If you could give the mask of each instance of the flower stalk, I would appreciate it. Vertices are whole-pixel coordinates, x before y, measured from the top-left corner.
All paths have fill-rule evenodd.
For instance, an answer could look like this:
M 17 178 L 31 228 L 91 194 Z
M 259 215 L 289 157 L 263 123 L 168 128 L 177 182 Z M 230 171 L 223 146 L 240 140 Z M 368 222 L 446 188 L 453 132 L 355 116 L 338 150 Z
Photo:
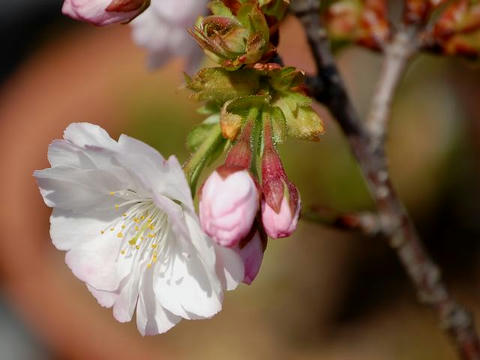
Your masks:
M 202 171 L 209 161 L 210 157 L 223 142 L 224 140 L 222 136 L 221 129 L 219 125 L 211 127 L 205 141 L 201 145 L 198 150 L 194 153 L 183 167 L 193 195 L 195 194 L 197 183 Z

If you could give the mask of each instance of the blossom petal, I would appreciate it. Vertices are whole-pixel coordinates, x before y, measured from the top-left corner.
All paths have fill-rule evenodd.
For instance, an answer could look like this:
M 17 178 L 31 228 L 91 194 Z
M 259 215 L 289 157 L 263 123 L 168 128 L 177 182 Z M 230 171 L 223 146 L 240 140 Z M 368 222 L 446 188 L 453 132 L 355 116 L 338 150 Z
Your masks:
M 50 234 L 53 244 L 60 250 L 69 250 L 82 243 L 96 238 L 100 236 L 102 231 L 120 215 L 116 212 L 112 211 L 101 211 L 90 209 L 86 212 L 78 212 L 55 207 L 49 220 L 51 224 Z
M 38 170 L 34 172 L 41 193 L 47 206 L 68 209 L 83 208 L 99 204 L 106 202 L 111 191 L 125 186 L 120 177 L 121 172 L 117 176 L 110 171 L 102 170 L 89 170 L 61 167 L 56 167 L 43 170 Z
M 144 187 L 148 189 L 152 192 L 156 192 L 175 200 L 179 201 L 190 209 L 193 209 L 193 203 L 191 193 L 182 168 L 176 157 L 172 156 L 166 161 L 156 150 L 144 143 L 124 135 L 119 138 L 119 143 L 121 151 L 117 155 L 117 159 L 120 164 L 130 171 L 132 177 L 137 177 Z
M 114 318 L 120 322 L 130 322 L 136 307 L 139 294 L 139 289 L 141 278 L 146 266 L 146 259 L 140 260 L 134 261 L 133 270 L 122 282 L 118 297 L 113 308 Z
M 155 274 L 156 280 L 154 286 L 155 293 L 162 305 L 168 310 L 174 314 L 188 319 L 203 318 L 210 318 L 221 310 L 222 294 L 217 292 L 211 276 L 199 257 L 196 253 L 188 254 L 184 253 L 182 249 L 178 248 L 178 244 L 172 243 L 169 252 L 169 261 L 165 264 L 160 264 L 155 269 Z
M 118 146 L 117 142 L 111 138 L 107 132 L 102 128 L 100 126 L 89 123 L 73 123 L 68 126 L 64 132 L 64 139 L 65 139 L 80 147 L 93 146 L 115 150 Z
M 153 269 L 145 272 L 141 282 L 141 288 L 138 301 L 136 317 L 138 329 L 142 335 L 154 335 L 166 332 L 178 323 L 182 318 L 173 314 L 164 308 L 156 298 L 153 288 L 154 284 L 153 273 Z
M 107 308 L 111 308 L 115 303 L 118 297 L 118 293 L 109 291 L 104 291 L 96 289 L 90 285 L 88 284 L 87 283 L 87 288 L 96 299 L 98 303 L 102 306 Z
M 82 242 L 67 252 L 65 261 L 75 275 L 81 280 L 94 287 L 99 290 L 114 291 L 118 289 L 122 280 L 131 272 L 132 264 L 132 259 L 120 256 L 121 243 L 115 232 L 107 231 L 102 235 L 99 234 L 96 238 Z
M 239 284 L 243 281 L 244 277 L 244 265 L 242 260 L 239 254 L 232 249 L 221 246 L 215 244 L 216 256 L 216 271 L 217 275 L 221 282 L 224 289 L 230 291 L 236 289 Z

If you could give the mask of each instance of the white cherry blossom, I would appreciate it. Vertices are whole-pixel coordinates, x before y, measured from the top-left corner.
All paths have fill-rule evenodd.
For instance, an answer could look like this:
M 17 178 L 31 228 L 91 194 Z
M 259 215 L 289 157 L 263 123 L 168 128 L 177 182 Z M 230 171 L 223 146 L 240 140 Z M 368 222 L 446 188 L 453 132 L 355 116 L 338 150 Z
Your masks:
M 102 306 L 112 307 L 115 318 L 121 322 L 131 321 L 135 308 L 138 329 L 144 335 L 153 335 L 167 331 L 182 319 L 200 319 L 212 317 L 221 310 L 224 289 L 233 290 L 244 277 L 243 263 L 234 250 L 220 247 L 204 234 L 199 225 L 189 188 L 182 169 L 175 156 L 165 159 L 154 149 L 142 142 L 123 135 L 116 142 L 99 126 L 86 123 L 74 123 L 66 129 L 63 140 L 56 140 L 50 145 L 48 155 L 51 168 L 34 172 L 46 205 L 53 208 L 50 233 L 54 245 L 60 250 L 66 251 L 66 262 L 76 276 L 83 281 Z
M 149 66 L 153 68 L 159 67 L 171 58 L 176 56 L 183 57 L 186 61 L 188 70 L 194 70 L 201 60 L 203 56 L 203 52 L 188 33 L 186 29 L 193 27 L 197 18 L 203 14 L 206 10 L 207 0 L 152 0 L 149 8 L 130 23 L 133 28 L 133 38 L 137 45 L 141 46 L 147 49 L 149 53 Z

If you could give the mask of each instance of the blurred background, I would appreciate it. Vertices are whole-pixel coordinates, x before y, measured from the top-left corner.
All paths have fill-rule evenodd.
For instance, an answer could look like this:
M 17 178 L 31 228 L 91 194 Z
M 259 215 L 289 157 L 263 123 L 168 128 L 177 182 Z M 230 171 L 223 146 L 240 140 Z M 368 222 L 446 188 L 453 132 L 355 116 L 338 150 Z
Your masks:
M 44 205 L 32 176 L 33 170 L 47 167 L 47 146 L 71 122 L 84 121 L 100 124 L 114 136 L 125 133 L 148 142 L 164 154 L 176 153 L 182 162 L 188 156 L 184 144 L 187 131 L 201 119 L 187 92 L 181 89 L 183 64 L 177 60 L 155 73 L 145 68 L 145 53 L 133 45 L 127 25 L 98 29 L 60 16 L 61 0 L 17 0 L 13 2 L 2 1 L 0 15 L 2 50 L 0 65 L 0 359 L 235 359 L 442 360 L 455 359 L 455 355 L 439 327 L 434 313 L 418 304 L 414 293 L 393 252 L 379 239 L 373 239 L 303 222 L 293 238 L 270 241 L 260 275 L 254 283 L 227 294 L 223 311 L 210 321 L 184 321 L 164 335 L 142 339 L 133 324 L 118 324 L 108 309 L 101 308 L 64 264 L 64 254 L 54 249 L 48 235 L 50 210 Z M 469 62 L 423 55 L 414 60 L 395 100 L 388 149 L 394 181 L 435 259 L 442 266 L 447 283 L 457 298 L 476 312 L 476 321 L 480 325 L 480 102 L 480 68 Z M 280 149 L 289 175 L 299 188 L 305 205 L 317 205 L 344 211 L 366 210 L 372 206 L 361 177 L 342 134 L 324 108 L 317 107 L 327 122 L 327 132 L 320 143 L 290 141 Z M 365 114 L 379 68 L 381 57 L 353 46 L 339 53 L 339 63 L 358 109 Z M 286 63 L 312 72 L 313 66 L 299 23 L 289 18 L 281 30 L 280 52 Z

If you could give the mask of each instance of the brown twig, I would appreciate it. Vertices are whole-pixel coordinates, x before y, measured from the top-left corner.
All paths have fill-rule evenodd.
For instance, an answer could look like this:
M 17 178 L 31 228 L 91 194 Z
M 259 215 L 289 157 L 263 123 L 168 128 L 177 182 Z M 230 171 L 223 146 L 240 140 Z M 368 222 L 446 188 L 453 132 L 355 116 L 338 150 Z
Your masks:
M 383 223 L 382 218 L 375 213 L 370 212 L 348 213 L 340 213 L 331 209 L 323 207 L 314 206 L 306 210 L 302 210 L 302 219 L 306 220 L 341 230 L 357 231 L 369 236 L 374 236 L 379 235 L 388 236 L 389 230 Z
M 387 46 L 383 68 L 367 124 L 361 121 L 351 102 L 330 50 L 328 38 L 319 13 L 319 0 L 295 0 L 292 4 L 292 10 L 304 26 L 317 67 L 317 76 L 309 81 L 314 98 L 327 106 L 340 125 L 350 144 L 353 153 L 359 163 L 383 224 L 392 230 L 387 238 L 391 246 L 396 252 L 417 292 L 419 300 L 429 305 L 436 310 L 442 326 L 454 342 L 462 359 L 473 360 L 480 360 L 480 345 L 471 314 L 452 298 L 442 280 L 439 269 L 429 256 L 408 213 L 396 193 L 391 183 L 384 148 L 384 143 L 391 102 L 396 88 L 409 59 L 416 51 L 415 40 L 416 30 L 411 28 L 400 30 Z

